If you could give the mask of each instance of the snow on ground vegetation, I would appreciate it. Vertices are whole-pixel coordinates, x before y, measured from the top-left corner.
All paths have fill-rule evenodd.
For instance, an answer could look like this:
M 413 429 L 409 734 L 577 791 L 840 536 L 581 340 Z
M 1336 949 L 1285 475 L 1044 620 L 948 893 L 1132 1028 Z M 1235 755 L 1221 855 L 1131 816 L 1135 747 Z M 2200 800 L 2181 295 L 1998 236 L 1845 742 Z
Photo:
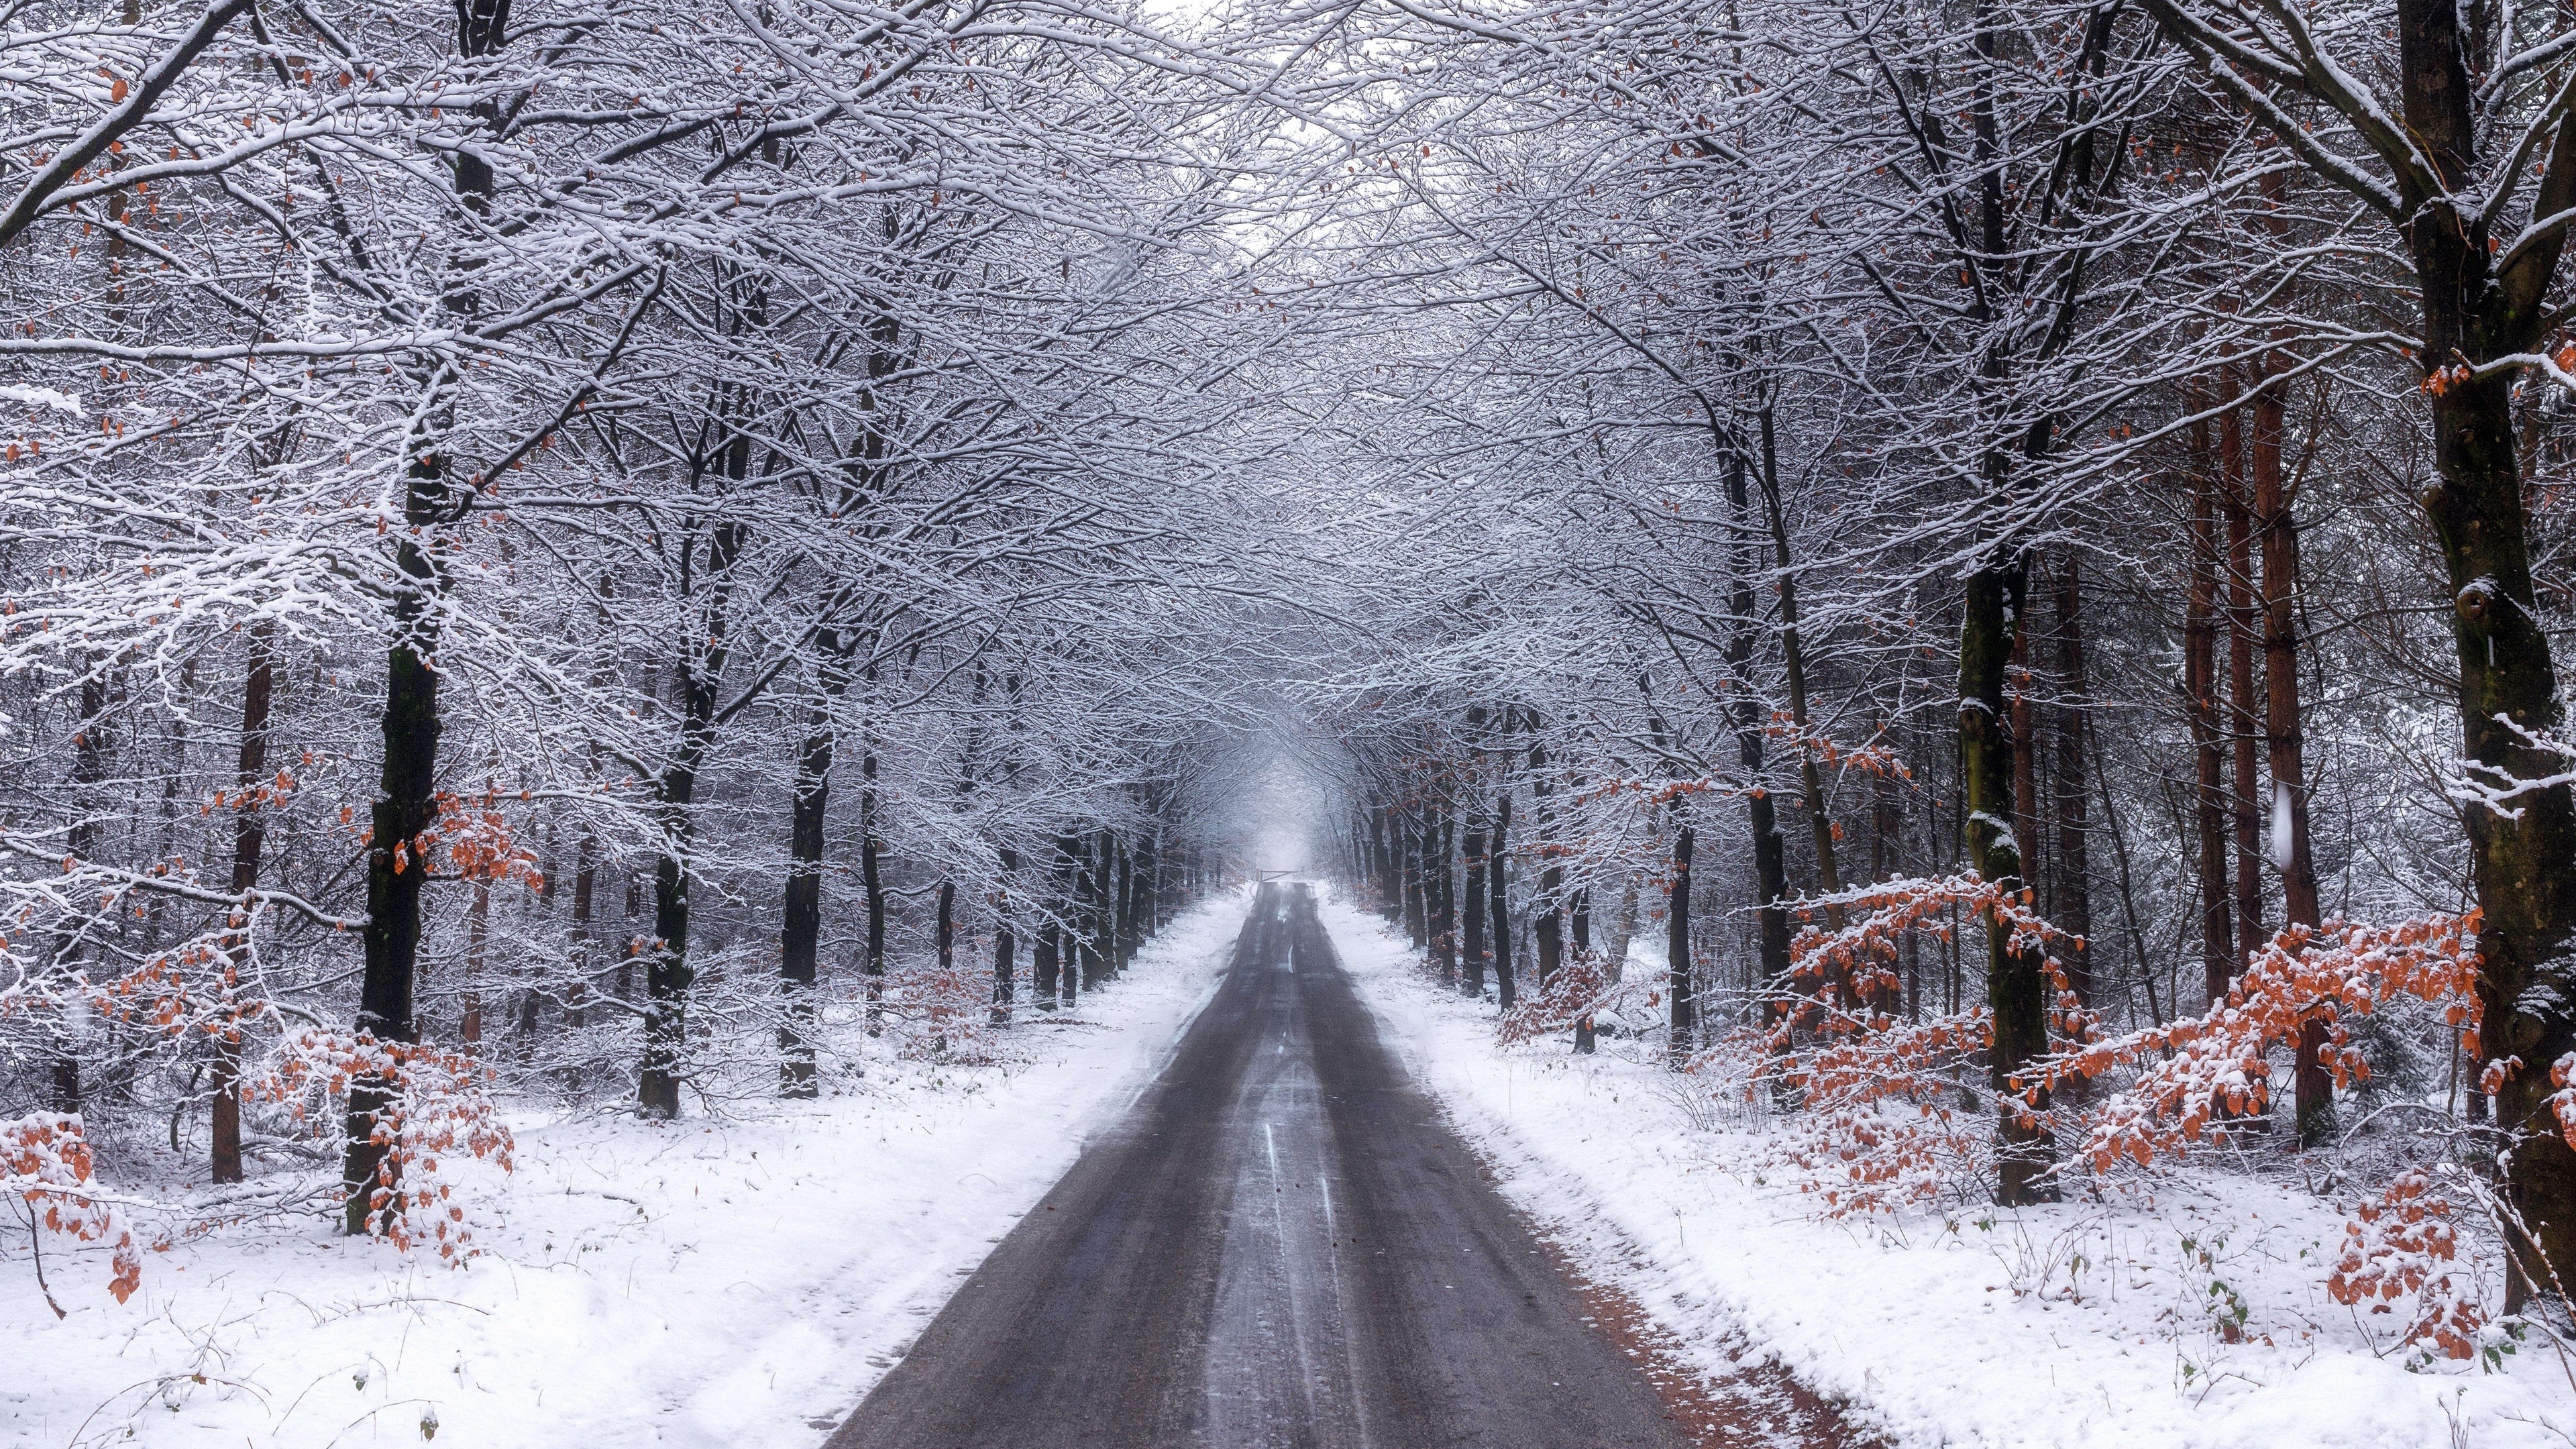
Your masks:
M 854 1000 L 830 1013 L 843 1066 L 820 1099 L 657 1124 L 617 1114 L 519 1115 L 516 1173 L 468 1175 L 479 1254 L 460 1270 L 371 1241 L 342 1239 L 319 1213 L 224 1229 L 149 1255 L 139 1291 L 121 1307 L 105 1291 L 107 1252 L 68 1256 L 49 1241 L 46 1269 L 66 1319 L 47 1309 L 19 1243 L 0 1268 L 0 1440 L 13 1445 L 247 1446 L 302 1449 L 425 1438 L 475 1448 L 814 1444 L 853 1407 L 988 1250 L 1070 1165 L 1088 1134 L 1125 1106 L 1213 990 L 1245 908 L 1241 896 L 1221 895 L 1186 913 L 1146 947 L 1124 977 L 1054 1019 L 1023 1012 L 988 1066 L 904 1058 L 892 1037 L 869 1041 Z
M 2251 1175 L 2197 1165 L 2161 1175 L 2150 1189 L 2015 1211 L 1974 1204 L 1836 1221 L 1764 1163 L 1763 1121 L 1663 1069 L 1658 1039 L 1605 1035 L 1594 1057 L 1570 1056 L 1563 1036 L 1498 1047 L 1493 1007 L 1441 991 L 1382 920 L 1328 895 L 1324 922 L 1392 1045 L 1496 1169 L 1505 1191 L 1603 1280 L 1626 1288 L 1712 1374 L 1743 1354 L 1770 1359 L 1903 1447 L 2140 1449 L 2532 1449 L 2576 1443 L 2576 1379 L 2560 1352 L 2534 1335 L 2495 1372 L 2414 1351 L 2325 1291 L 2326 1266 L 2344 1230 L 2344 1207 Z

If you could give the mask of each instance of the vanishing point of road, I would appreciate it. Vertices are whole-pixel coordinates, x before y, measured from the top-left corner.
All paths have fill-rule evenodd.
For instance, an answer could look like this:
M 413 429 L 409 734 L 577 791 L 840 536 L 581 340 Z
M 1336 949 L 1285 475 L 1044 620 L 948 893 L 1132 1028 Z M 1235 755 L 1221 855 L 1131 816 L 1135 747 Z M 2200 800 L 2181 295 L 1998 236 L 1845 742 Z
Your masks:
M 1154 1083 L 1002 1242 L 825 1447 L 833 1449 L 1623 1449 L 1762 1444 L 1816 1449 L 1853 1443 L 1826 1411 L 1773 1376 L 1707 1381 L 1668 1363 L 1651 1376 L 1634 1304 L 1572 1279 L 1383 1045 L 1338 961 L 1306 886 L 1263 885 L 1224 979 Z

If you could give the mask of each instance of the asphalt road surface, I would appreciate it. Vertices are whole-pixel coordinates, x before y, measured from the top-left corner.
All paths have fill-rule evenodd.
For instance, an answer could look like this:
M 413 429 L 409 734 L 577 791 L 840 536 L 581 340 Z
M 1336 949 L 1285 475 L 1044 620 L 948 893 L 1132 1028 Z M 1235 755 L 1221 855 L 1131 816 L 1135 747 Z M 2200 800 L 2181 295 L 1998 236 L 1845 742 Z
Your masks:
M 1155 1082 L 988 1257 L 825 1449 L 1340 1449 L 1344 1448 L 1654 1449 L 1693 1444 L 1835 1444 L 1843 1441 L 1778 1383 L 1710 1384 L 1665 1365 L 1651 1377 L 1633 1325 L 1643 1320 L 1570 1278 L 1380 1042 L 1301 886 L 1264 885 L 1222 983 Z

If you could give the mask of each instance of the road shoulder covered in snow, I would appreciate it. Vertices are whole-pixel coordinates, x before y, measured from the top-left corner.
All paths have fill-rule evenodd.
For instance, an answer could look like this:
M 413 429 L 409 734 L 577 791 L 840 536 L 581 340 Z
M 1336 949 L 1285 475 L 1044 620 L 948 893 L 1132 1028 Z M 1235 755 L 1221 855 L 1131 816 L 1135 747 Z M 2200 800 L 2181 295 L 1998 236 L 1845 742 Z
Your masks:
M 1215 986 L 1245 912 L 1244 898 L 1226 894 L 1188 911 L 1071 1019 L 1023 1018 L 1008 1034 L 1020 1063 L 1002 1068 L 885 1062 L 815 1102 L 746 1104 L 727 1116 L 648 1125 L 621 1113 L 518 1126 L 518 1173 L 474 1182 L 480 1256 L 461 1271 L 375 1243 L 343 1241 L 312 1219 L 220 1232 L 149 1257 L 141 1292 L 121 1308 L 104 1293 L 105 1265 L 48 1252 L 53 1291 L 71 1316 L 57 1323 L 17 1252 L 0 1271 L 0 1441 L 23 1445 L 278 1446 L 437 1441 L 480 1449 L 813 1444 L 851 1410 L 990 1249 L 1146 1083 Z
M 2316 1199 L 2211 1171 L 2175 1176 L 2155 1194 L 2010 1212 L 1981 1206 L 1888 1219 L 1822 1220 L 1795 1185 L 1766 1180 L 1758 1168 L 1759 1124 L 1720 1110 L 1620 1040 L 1583 1059 L 1555 1039 L 1506 1050 L 1495 1045 L 1493 1008 L 1440 991 L 1385 922 L 1328 895 L 1324 923 L 1391 1045 L 1495 1169 L 1505 1192 L 1601 1279 L 1629 1291 L 1713 1375 L 1745 1353 L 1772 1360 L 1862 1425 L 1907 1446 L 2120 1449 L 2443 1449 L 2537 1449 L 2576 1443 L 2576 1384 L 2556 1349 L 2535 1341 L 2496 1375 L 2443 1361 L 2414 1372 L 2393 1335 L 2327 1298 L 2322 1284 L 2344 1217 Z

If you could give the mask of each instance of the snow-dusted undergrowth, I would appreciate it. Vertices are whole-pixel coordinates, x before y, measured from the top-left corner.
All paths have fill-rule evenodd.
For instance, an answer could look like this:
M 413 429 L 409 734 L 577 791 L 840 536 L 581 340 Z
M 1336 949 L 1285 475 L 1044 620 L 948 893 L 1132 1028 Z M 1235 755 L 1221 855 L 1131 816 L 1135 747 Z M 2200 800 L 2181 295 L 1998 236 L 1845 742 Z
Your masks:
M 1794 1185 L 1761 1177 L 1758 1128 L 1720 1115 L 1627 1040 L 1606 1040 L 1593 1058 L 1569 1056 L 1562 1038 L 1498 1048 L 1492 1006 L 1446 995 L 1420 974 L 1415 954 L 1377 918 L 1328 896 L 1324 921 L 1392 1045 L 1496 1169 L 1506 1192 L 1606 1280 L 1623 1285 L 1713 1373 L 1750 1346 L 1900 1445 L 2030 1449 L 2284 1449 L 2537 1449 L 2576 1443 L 2576 1378 L 2555 1349 L 2534 1339 L 2497 1374 L 2410 1354 L 2389 1331 L 2328 1299 L 2323 1283 L 2345 1220 L 2338 1206 L 2225 1172 L 2191 1169 L 2164 1178 L 2155 1194 L 2016 1211 L 1986 1208 L 1825 1222 Z
M 335 1236 L 317 1216 L 222 1232 L 150 1256 L 141 1291 L 121 1308 L 102 1290 L 106 1266 L 48 1250 L 46 1266 L 69 1317 L 58 1322 L 39 1296 L 20 1244 L 0 1279 L 0 1442 L 29 1445 L 253 1446 L 268 1449 L 436 1440 L 477 1449 L 819 1443 L 1017 1218 L 1069 1167 L 1087 1134 L 1130 1100 L 1210 993 L 1245 909 L 1240 896 L 1202 902 L 1146 947 L 1125 978 L 1083 1002 L 1078 1015 L 1011 1028 L 1013 1066 L 944 1067 L 850 1047 L 866 1070 L 815 1102 L 762 1105 L 756 1114 L 651 1125 L 624 1115 L 517 1121 L 519 1171 L 471 1176 L 480 1256 L 462 1270 Z

